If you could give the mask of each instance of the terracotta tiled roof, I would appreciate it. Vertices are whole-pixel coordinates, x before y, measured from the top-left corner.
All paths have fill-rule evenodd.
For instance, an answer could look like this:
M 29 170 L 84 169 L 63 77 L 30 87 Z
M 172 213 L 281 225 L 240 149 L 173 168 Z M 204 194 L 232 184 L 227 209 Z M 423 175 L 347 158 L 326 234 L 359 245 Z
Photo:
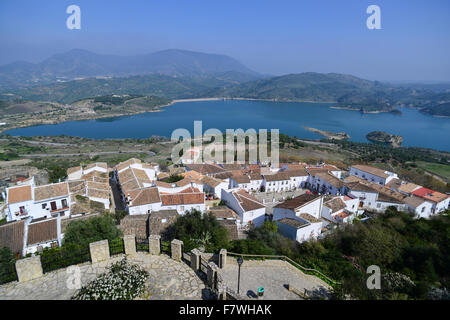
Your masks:
M 341 198 L 337 197 L 333 199 L 326 202 L 324 202 L 324 205 L 332 210 L 332 212 L 336 212 L 346 208 L 346 204 L 343 202 Z
M 34 200 L 37 201 L 54 198 L 66 196 L 70 195 L 69 194 L 68 182 L 62 182 L 58 183 L 47 185 L 36 187 L 34 189 Z
M 277 181 L 281 181 L 290 180 L 290 174 L 286 171 L 282 172 L 278 172 L 274 174 L 268 175 L 264 175 L 265 180 L 269 182 Z
M 224 173 L 219 173 L 214 175 L 215 178 L 220 179 L 224 179 L 231 178 L 233 176 L 232 172 L 222 172 Z
M 303 168 L 299 168 L 297 169 L 292 169 L 284 171 L 285 172 L 291 177 L 302 177 L 309 176 L 308 172 Z
M 89 197 L 93 197 L 103 199 L 109 199 L 109 192 L 108 190 L 96 189 L 92 188 L 88 188 L 87 196 Z
M 319 195 L 315 195 L 308 193 L 306 193 L 285 201 L 275 206 L 275 208 L 282 208 L 294 210 L 297 208 L 301 207 L 308 203 L 317 199 L 321 196 Z
M 206 176 L 202 178 L 203 183 L 208 185 L 214 188 L 219 185 L 219 184 L 223 182 L 223 181 L 212 177 L 208 177 Z
M 101 167 L 99 168 L 107 169 L 108 167 L 106 162 L 98 162 L 89 164 L 85 167 L 85 170 L 96 167 Z
M 421 186 L 413 183 L 407 182 L 409 183 L 403 184 L 397 189 L 400 191 L 407 193 L 411 193 L 416 190 L 420 188 L 421 188 Z
M 266 207 L 254 197 L 250 195 L 247 191 L 246 191 L 242 189 L 232 193 L 239 202 L 244 211 L 249 211 L 258 209 Z
M 221 167 L 226 170 L 239 170 L 246 169 L 247 166 L 244 164 L 239 164 L 235 163 L 237 164 L 220 164 Z
M 148 187 L 150 188 L 145 188 L 138 190 L 135 194 L 131 195 L 132 204 L 130 204 L 130 207 L 138 206 L 155 203 L 161 202 L 161 198 L 157 188 L 155 187 Z
M 26 185 L 24 186 L 16 187 L 12 187 L 8 189 L 7 202 L 9 204 L 26 201 L 31 200 L 32 200 L 32 196 L 31 187 L 30 185 Z
M 328 172 L 318 172 L 314 174 L 314 175 L 321 178 L 321 179 L 325 181 L 331 185 L 339 189 L 343 187 L 344 186 L 344 182 L 343 181 L 332 174 Z
M 167 240 L 169 235 L 165 233 L 169 230 L 171 225 L 173 225 L 178 217 L 178 214 L 176 210 L 162 210 L 151 213 L 148 222 L 148 229 L 150 235 L 160 235 L 162 240 Z
M 427 188 L 422 187 L 412 192 L 415 195 L 423 198 L 427 200 L 434 201 L 432 202 L 438 203 L 447 199 L 449 196 L 444 194 Z
M 280 223 L 294 227 L 298 229 L 303 227 L 307 225 L 308 225 L 308 223 L 291 218 L 283 218 L 279 220 L 276 221 L 279 223 Z
M 245 175 L 234 175 L 231 177 L 236 183 L 240 184 L 245 183 L 250 183 L 250 179 L 249 176 Z
M 218 219 L 239 219 L 239 215 L 233 210 L 225 206 L 221 206 L 219 207 L 214 207 L 210 208 L 210 212 Z
M 190 193 L 183 193 L 165 194 L 161 194 L 162 206 L 177 205 L 200 204 L 203 204 L 205 196 L 203 192 L 198 192 L 194 193 L 188 192 Z
M 381 169 L 365 165 L 353 165 L 352 167 L 365 172 L 368 173 L 375 175 L 379 177 L 385 178 L 389 177 L 389 174 L 385 173 L 386 170 Z
M 75 166 L 77 167 L 72 167 L 67 169 L 67 173 L 68 175 L 75 172 L 83 170 L 82 169 L 82 167 L 80 166 Z
M 225 172 L 226 170 L 217 165 L 209 164 L 186 164 L 188 165 L 184 165 L 191 170 L 198 172 L 204 175 L 212 175 Z
M 133 164 L 140 163 L 142 163 L 142 161 L 138 159 L 134 158 L 131 158 L 127 160 L 116 165 L 114 168 L 115 169 L 118 171 L 119 171 L 128 167 Z
M 24 232 L 25 220 L 8 223 L 0 226 L 0 247 L 8 247 L 15 254 L 17 253 L 22 254 L 24 238 Z
M 316 223 L 321 222 L 321 220 L 316 218 L 313 216 L 307 213 L 302 213 L 298 216 L 300 216 L 300 218 L 304 219 L 312 223 Z
M 120 226 L 119 227 L 121 231 L 122 231 L 124 235 L 135 235 L 137 239 L 148 239 L 149 234 L 148 233 L 148 224 L 149 214 L 145 214 L 141 215 L 128 215 L 123 218 L 120 222 Z
M 263 176 L 261 175 L 261 171 L 259 170 L 256 172 L 249 172 L 248 174 L 250 178 L 250 180 L 254 181 L 255 180 L 263 180 Z
M 50 241 L 57 240 L 57 219 L 48 219 L 50 220 L 45 220 L 41 222 L 33 223 L 28 226 L 28 230 L 27 245 L 31 245 Z
M 409 196 L 404 199 L 404 203 L 405 203 L 414 208 L 416 208 L 426 201 L 425 199 L 415 196 Z
M 360 182 L 352 182 L 348 183 L 345 183 L 346 187 L 352 191 L 361 191 L 366 192 L 377 193 L 377 191 L 365 184 Z

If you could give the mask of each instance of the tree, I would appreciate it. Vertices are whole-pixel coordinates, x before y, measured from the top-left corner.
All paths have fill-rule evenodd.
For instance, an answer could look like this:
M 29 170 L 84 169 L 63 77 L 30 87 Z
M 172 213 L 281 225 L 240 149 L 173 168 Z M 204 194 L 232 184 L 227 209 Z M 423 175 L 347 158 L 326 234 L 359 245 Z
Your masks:
M 224 227 L 220 225 L 216 218 L 211 213 L 203 214 L 197 210 L 192 210 L 177 218 L 177 219 L 172 228 L 172 237 L 183 241 L 184 243 L 185 250 L 188 251 L 201 245 L 203 245 L 208 252 L 214 252 L 227 247 L 228 243 L 228 232 Z
M 15 275 L 14 266 L 15 262 L 13 253 L 11 251 L 8 247 L 4 247 L 0 248 L 0 284 L 15 280 Z
M 117 228 L 115 222 L 113 218 L 109 216 L 102 216 L 98 217 L 93 217 L 86 220 L 77 221 L 73 221 L 68 224 L 64 237 L 63 245 L 67 245 L 71 244 L 76 245 L 87 245 L 92 242 L 103 240 L 112 240 L 117 238 L 121 236 L 122 232 Z

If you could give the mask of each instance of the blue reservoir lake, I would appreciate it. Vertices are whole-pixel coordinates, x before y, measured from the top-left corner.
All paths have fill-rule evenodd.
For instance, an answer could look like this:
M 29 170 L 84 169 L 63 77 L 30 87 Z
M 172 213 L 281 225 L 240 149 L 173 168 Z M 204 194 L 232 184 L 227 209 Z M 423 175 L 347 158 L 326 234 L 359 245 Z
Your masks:
M 364 114 L 357 111 L 329 108 L 334 104 L 320 103 L 290 103 L 239 100 L 218 101 L 195 101 L 176 103 L 170 106 L 163 108 L 161 112 L 151 112 L 128 116 L 66 122 L 52 125 L 41 125 L 10 130 L 4 133 L 16 136 L 32 136 L 63 135 L 84 137 L 97 139 L 114 138 L 146 138 L 154 135 L 170 137 L 174 129 L 181 128 L 187 129 L 193 134 L 194 120 L 202 120 L 203 132 L 210 128 L 216 128 L 225 132 L 225 129 L 279 129 L 281 133 L 301 138 L 320 139 L 322 136 L 304 129 L 304 126 L 335 132 L 344 131 L 351 136 L 350 141 L 367 142 L 365 136 L 368 132 L 377 130 L 403 136 L 403 146 L 423 147 L 446 151 L 450 151 L 450 118 L 441 118 L 421 113 L 417 109 L 405 108 L 399 108 L 402 114 L 398 115 L 390 113 Z

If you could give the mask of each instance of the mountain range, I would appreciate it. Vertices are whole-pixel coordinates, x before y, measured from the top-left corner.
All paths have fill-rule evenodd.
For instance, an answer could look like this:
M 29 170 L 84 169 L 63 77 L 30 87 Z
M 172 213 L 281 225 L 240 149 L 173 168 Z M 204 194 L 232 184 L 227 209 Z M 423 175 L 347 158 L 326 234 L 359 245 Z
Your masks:
M 103 55 L 80 49 L 74 49 L 64 53 L 56 54 L 41 62 L 36 64 L 20 61 L 0 66 L 0 87 L 6 87 L 10 88 L 49 83 L 57 81 L 71 80 L 79 78 L 104 77 L 119 77 L 136 75 L 157 74 L 176 76 L 216 76 L 239 82 L 258 79 L 262 77 L 259 73 L 251 70 L 233 58 L 224 55 L 203 53 L 184 50 L 172 49 L 146 54 L 131 56 Z
M 444 84 L 430 87 L 424 84 L 404 85 L 384 83 L 362 79 L 351 75 L 332 73 L 320 73 L 310 72 L 271 77 L 253 71 L 234 59 L 224 55 L 210 54 L 181 50 L 166 50 L 144 55 L 130 56 L 99 55 L 85 50 L 76 49 L 62 54 L 55 55 L 37 64 L 18 62 L 0 67 L 0 100 L 10 100 L 55 101 L 65 103 L 69 103 L 86 98 L 116 94 L 127 94 L 157 96 L 169 99 L 215 97 L 260 99 L 278 101 L 295 101 L 334 102 L 336 107 L 357 110 L 364 112 L 397 112 L 396 106 L 407 106 L 417 108 L 426 113 L 441 116 L 450 116 L 450 84 Z

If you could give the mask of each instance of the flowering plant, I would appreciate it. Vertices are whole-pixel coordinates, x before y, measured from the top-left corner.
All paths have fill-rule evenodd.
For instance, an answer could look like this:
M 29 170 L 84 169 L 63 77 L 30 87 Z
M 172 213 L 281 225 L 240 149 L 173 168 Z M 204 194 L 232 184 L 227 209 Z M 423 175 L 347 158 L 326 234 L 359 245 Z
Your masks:
M 136 265 L 128 263 L 125 257 L 124 259 L 111 265 L 108 272 L 102 274 L 82 288 L 71 298 L 75 300 L 130 300 L 139 297 L 144 291 L 146 282 L 149 276 L 148 272 Z

